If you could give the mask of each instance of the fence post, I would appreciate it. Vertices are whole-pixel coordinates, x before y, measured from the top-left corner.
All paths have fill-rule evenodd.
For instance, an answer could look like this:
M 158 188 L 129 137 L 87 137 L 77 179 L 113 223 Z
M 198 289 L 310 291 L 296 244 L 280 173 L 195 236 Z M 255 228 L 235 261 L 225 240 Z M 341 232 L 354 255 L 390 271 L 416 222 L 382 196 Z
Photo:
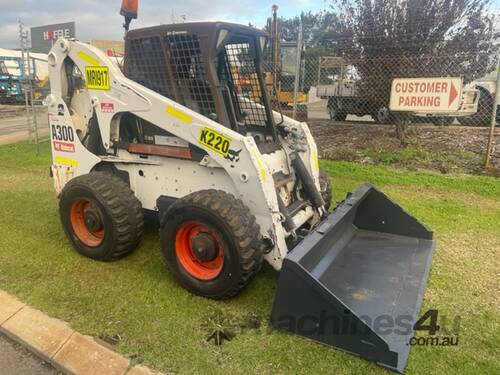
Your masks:
M 493 105 L 492 114 L 487 144 L 486 150 L 485 161 L 485 166 L 484 164 L 485 169 L 489 168 L 490 164 L 493 144 L 494 132 L 496 124 L 497 107 L 500 100 L 500 59 L 497 53 L 497 64 L 496 73 L 497 71 L 495 94 L 495 99 Z
M 28 94 L 27 86 L 28 84 L 26 71 L 28 70 L 29 75 L 29 67 L 27 70 L 26 51 L 26 47 L 27 31 L 24 30 L 24 25 L 20 19 L 18 20 L 19 30 L 19 39 L 21 50 L 21 54 L 20 73 L 22 78 L 20 81 L 22 87 L 25 100 L 26 124 L 28 127 L 28 135 L 31 143 L 33 140 L 33 136 L 32 127 L 30 123 L 30 115 L 29 110 L 30 110 Z
M 34 86 L 35 72 L 36 67 L 35 64 L 35 60 L 31 61 L 30 51 L 28 48 L 27 52 L 28 70 L 28 75 L 29 93 L 31 104 L 31 109 L 33 117 L 33 124 L 32 130 L 34 133 L 34 139 L 36 146 L 38 156 L 40 150 L 39 147 L 39 142 L 38 129 L 37 118 L 36 107 L 34 101 L 34 89 L 33 84 Z
M 302 50 L 303 29 L 302 22 L 302 18 L 300 18 L 299 25 L 297 44 L 296 62 L 295 73 L 294 87 L 293 102 L 293 110 L 292 115 L 293 119 L 296 119 L 297 105 L 298 98 L 298 94 L 300 79 L 301 68 Z

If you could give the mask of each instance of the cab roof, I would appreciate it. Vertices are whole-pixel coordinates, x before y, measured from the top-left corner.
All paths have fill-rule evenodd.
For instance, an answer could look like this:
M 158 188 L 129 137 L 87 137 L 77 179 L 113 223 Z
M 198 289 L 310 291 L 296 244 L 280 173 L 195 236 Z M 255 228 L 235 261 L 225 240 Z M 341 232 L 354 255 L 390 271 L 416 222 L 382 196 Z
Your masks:
M 199 34 L 200 35 L 212 34 L 221 29 L 225 29 L 240 34 L 252 34 L 256 36 L 269 36 L 266 32 L 262 30 L 241 24 L 235 23 L 216 21 L 210 22 L 192 22 L 186 23 L 168 24 L 149 27 L 130 30 L 127 34 L 127 39 L 129 38 L 134 39 L 140 37 L 154 35 L 164 35 L 172 32 L 177 33 Z

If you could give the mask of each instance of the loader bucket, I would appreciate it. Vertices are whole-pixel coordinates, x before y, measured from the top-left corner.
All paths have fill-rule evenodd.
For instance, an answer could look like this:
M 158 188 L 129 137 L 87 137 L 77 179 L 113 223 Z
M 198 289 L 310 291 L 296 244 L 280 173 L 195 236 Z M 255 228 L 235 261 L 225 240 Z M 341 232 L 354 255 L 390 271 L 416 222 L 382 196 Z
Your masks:
M 285 257 L 280 275 L 272 313 L 271 322 L 275 328 L 289 331 L 360 356 L 388 368 L 402 373 L 408 358 L 410 346 L 409 341 L 413 335 L 413 326 L 420 308 L 435 246 L 431 232 L 372 185 L 363 185 L 335 209 L 323 222 Z

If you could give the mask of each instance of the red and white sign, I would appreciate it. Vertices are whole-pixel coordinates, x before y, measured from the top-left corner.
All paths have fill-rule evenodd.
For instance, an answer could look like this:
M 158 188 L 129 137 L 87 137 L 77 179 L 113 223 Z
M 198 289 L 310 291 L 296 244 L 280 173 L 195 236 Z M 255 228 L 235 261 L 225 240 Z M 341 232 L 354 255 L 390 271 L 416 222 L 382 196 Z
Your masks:
M 57 141 L 53 141 L 53 146 L 55 151 L 68 152 L 75 152 L 75 146 L 73 143 Z
M 100 103 L 101 112 L 108 113 L 114 113 L 114 104 L 112 103 L 107 103 L 104 102 Z
M 433 112 L 452 112 L 458 110 L 461 101 L 462 85 L 462 78 L 440 77 L 442 78 L 398 78 L 393 80 L 391 90 L 390 102 L 389 107 L 391 111 L 397 111 L 420 112 L 424 111 Z
M 110 57 L 124 57 L 124 53 L 122 52 L 116 51 L 113 49 L 107 49 L 106 51 L 106 55 Z

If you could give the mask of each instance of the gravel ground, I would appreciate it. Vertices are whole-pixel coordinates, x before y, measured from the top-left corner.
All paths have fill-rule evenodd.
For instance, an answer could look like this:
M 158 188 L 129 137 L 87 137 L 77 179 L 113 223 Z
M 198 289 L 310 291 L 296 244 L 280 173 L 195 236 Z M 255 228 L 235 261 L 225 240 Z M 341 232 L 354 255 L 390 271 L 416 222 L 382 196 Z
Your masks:
M 405 165 L 410 164 L 415 167 L 427 168 L 441 170 L 443 166 L 443 158 L 448 158 L 450 163 L 456 163 L 455 167 L 474 172 L 482 162 L 484 157 L 489 129 L 484 127 L 448 126 L 437 126 L 425 124 L 411 124 L 407 132 L 408 147 L 418 148 L 427 154 L 423 160 L 409 160 L 396 160 L 401 164 Z M 308 122 L 319 147 L 320 155 L 325 159 L 361 161 L 366 160 L 371 151 L 387 154 L 400 152 L 405 149 L 396 137 L 393 125 L 383 125 L 366 122 L 352 122 L 334 123 L 328 120 L 313 120 Z M 500 169 L 500 127 L 495 130 L 492 164 L 494 169 Z M 456 156 L 456 158 L 449 158 L 450 154 Z
M 0 335 L 0 374 L 5 375 L 57 375 L 62 374 L 57 371 L 49 364 L 41 360 L 30 352 L 1 334 Z

